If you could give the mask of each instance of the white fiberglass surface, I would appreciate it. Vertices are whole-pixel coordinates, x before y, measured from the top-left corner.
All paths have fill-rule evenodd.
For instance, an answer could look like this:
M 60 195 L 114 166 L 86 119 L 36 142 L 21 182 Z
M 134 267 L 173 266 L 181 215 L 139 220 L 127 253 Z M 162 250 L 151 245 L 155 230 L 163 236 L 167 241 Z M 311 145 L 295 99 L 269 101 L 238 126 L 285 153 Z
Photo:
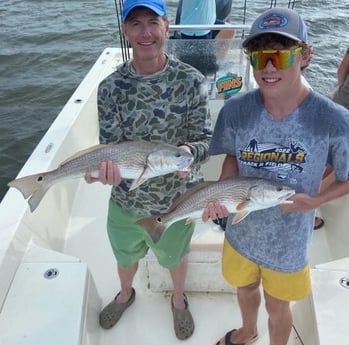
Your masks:
M 109 244 L 106 231 L 106 217 L 109 192 L 109 187 L 98 184 L 88 185 L 82 180 L 78 190 L 79 201 L 75 200 L 64 252 L 70 255 L 76 256 L 87 263 L 95 281 L 98 292 L 104 305 L 110 302 L 118 291 L 120 287 L 116 271 L 116 263 Z M 170 302 L 171 291 L 153 292 L 148 286 L 149 279 L 146 261 L 142 259 L 134 283 L 134 287 L 136 291 L 136 301 L 125 313 L 119 323 L 111 330 L 101 330 L 102 345 L 113 343 L 132 345 L 141 344 L 179 344 L 174 333 Z M 195 333 L 191 338 L 185 341 L 186 344 L 213 344 L 230 329 L 237 328 L 241 325 L 240 314 L 235 293 L 197 292 L 187 292 L 191 311 L 195 321 Z M 260 337 L 256 344 L 268 344 L 267 323 L 263 302 L 260 309 L 259 331 Z M 297 344 L 293 335 L 289 345 Z

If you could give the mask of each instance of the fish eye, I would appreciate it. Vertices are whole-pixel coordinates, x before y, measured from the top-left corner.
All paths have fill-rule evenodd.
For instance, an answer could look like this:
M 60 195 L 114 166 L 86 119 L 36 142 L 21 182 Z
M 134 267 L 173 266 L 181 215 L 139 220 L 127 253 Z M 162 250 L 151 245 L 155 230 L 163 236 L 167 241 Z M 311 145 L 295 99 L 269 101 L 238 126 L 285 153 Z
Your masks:
M 176 152 L 176 157 L 181 157 L 181 153 L 179 151 L 177 154 Z
M 278 186 L 277 188 L 277 192 L 278 190 L 279 192 L 283 190 L 283 187 L 282 186 Z

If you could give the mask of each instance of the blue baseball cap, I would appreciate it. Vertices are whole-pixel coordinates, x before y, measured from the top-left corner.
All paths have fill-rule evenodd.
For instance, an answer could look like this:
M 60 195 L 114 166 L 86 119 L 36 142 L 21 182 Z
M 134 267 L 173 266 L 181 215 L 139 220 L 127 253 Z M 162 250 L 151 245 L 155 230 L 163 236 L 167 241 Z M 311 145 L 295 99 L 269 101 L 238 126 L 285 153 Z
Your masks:
M 271 8 L 260 15 L 253 23 L 248 37 L 242 43 L 243 47 L 246 47 L 249 42 L 253 39 L 263 34 L 269 33 L 273 33 L 288 37 L 297 41 L 301 41 L 308 44 L 307 28 L 304 22 L 300 16 L 297 12 L 288 8 Z
M 145 7 L 151 10 L 160 16 L 163 16 L 167 14 L 166 6 L 163 0 L 125 0 L 123 4 L 122 18 L 123 22 L 125 22 L 127 17 L 132 10 L 137 7 Z

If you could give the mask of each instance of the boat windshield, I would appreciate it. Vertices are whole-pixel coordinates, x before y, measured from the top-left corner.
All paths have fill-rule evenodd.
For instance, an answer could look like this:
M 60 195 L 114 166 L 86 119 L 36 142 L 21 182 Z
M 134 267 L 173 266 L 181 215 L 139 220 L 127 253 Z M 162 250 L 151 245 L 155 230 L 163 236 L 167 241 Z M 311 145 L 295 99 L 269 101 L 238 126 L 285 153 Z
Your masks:
M 165 49 L 170 55 L 174 56 L 180 60 L 189 64 L 198 69 L 207 79 L 209 86 L 209 96 L 211 99 L 222 98 L 226 98 L 242 90 L 247 91 L 250 87 L 250 81 L 249 64 L 241 46 L 241 39 L 167 39 Z

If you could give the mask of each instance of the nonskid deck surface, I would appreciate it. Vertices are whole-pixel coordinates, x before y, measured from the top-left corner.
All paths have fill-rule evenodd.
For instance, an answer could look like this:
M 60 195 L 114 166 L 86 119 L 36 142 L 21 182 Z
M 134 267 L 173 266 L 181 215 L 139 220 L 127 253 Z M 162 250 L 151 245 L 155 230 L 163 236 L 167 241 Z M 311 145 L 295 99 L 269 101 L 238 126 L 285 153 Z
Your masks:
M 119 290 L 119 282 L 116 272 L 116 263 L 109 244 L 105 225 L 109 192 L 109 188 L 99 184 L 87 185 L 82 181 L 79 187 L 78 195 L 85 201 L 83 205 L 75 203 L 73 213 L 77 215 L 72 219 L 64 251 L 67 254 L 75 256 L 88 263 L 102 301 L 103 306 L 111 301 Z M 101 345 L 114 343 L 132 345 L 164 344 L 169 345 L 181 343 L 175 336 L 174 332 L 170 301 L 171 291 L 153 292 L 148 286 L 149 280 L 146 260 L 141 260 L 134 284 L 137 296 L 134 304 L 127 310 L 118 324 L 110 330 L 102 330 Z M 241 318 L 235 293 L 199 292 L 187 292 L 190 307 L 195 323 L 195 332 L 191 338 L 182 343 L 189 344 L 213 344 L 228 331 L 241 326 Z M 259 331 L 259 340 L 254 344 L 261 345 L 268 345 L 267 322 L 263 301 L 260 308 Z M 288 345 L 299 345 L 294 334 Z M 96 210 L 95 214 L 91 214 L 91 210 Z M 206 279 L 213 279 L 207 275 Z M 98 194 L 98 198 L 93 196 Z
M 145 285 L 147 272 L 143 260 L 135 282 L 135 287 L 137 294 L 135 303 L 127 310 L 118 324 L 112 330 L 102 330 L 102 342 L 100 345 L 109 344 L 116 342 L 119 344 L 138 345 L 141 339 L 142 344 L 160 344 L 173 345 L 181 343 L 175 336 L 173 328 L 173 321 L 170 304 L 171 292 L 153 292 Z M 184 342 L 189 345 L 193 344 L 216 344 L 217 340 L 231 329 L 240 327 L 241 321 L 236 295 L 231 293 L 207 293 L 189 292 L 187 294 L 191 310 L 195 323 L 195 331 L 192 337 Z M 254 344 L 261 345 L 269 345 L 267 326 L 267 322 L 264 307 L 262 302 L 258 327 L 259 331 L 259 340 Z M 300 345 L 294 332 L 293 332 L 288 345 Z M 102 296 L 106 303 L 110 302 L 110 297 Z M 111 297 L 119 290 L 117 286 L 111 293 Z M 117 284 L 110 281 L 110 284 L 116 286 Z

